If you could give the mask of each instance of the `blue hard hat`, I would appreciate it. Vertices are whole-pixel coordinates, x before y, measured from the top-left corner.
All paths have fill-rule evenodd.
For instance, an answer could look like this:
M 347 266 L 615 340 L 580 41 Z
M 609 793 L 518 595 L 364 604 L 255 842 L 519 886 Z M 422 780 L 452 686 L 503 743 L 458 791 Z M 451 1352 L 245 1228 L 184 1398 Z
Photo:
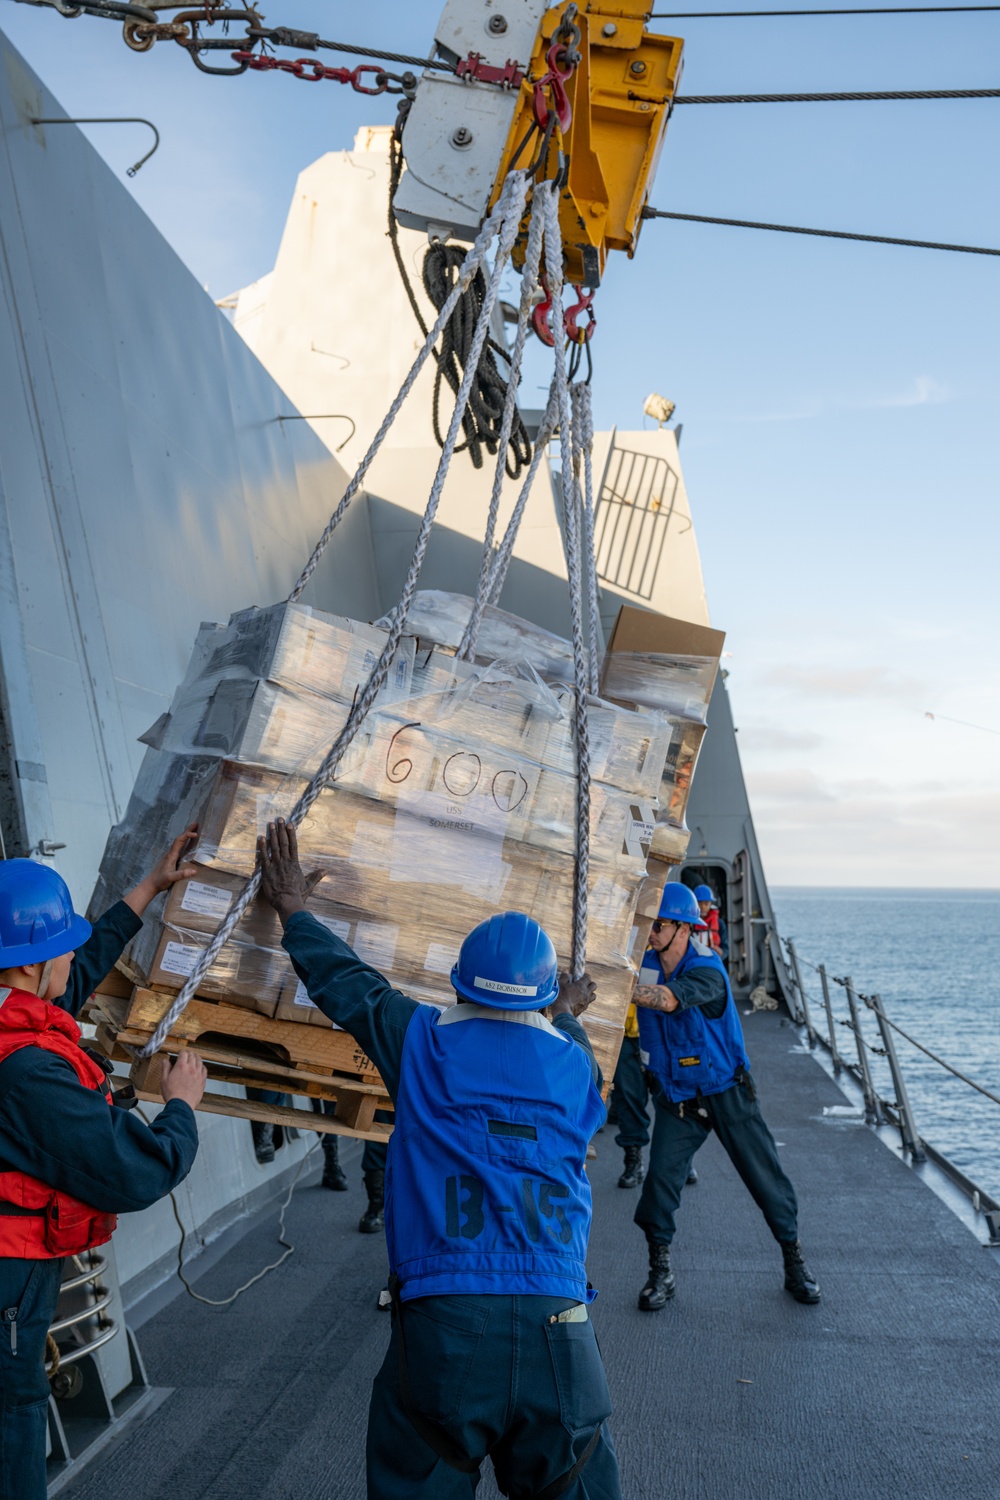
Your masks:
M 663 919 L 686 923 L 693 926 L 701 924 L 701 916 L 695 891 L 680 882 L 669 882 L 664 889 L 658 916 Z
M 55 870 L 29 859 L 0 860 L 0 969 L 19 967 L 56 958 L 81 946 L 91 935 L 91 924 L 75 913 L 67 884 Z
M 715 894 L 709 885 L 703 883 L 694 887 L 693 893 L 697 901 L 701 902 L 704 901 L 714 902 L 716 899 Z
M 541 1009 L 554 1001 L 559 991 L 557 955 L 551 939 L 538 923 L 523 913 L 507 912 L 492 917 L 476 926 L 465 939 L 451 974 L 451 982 L 457 993 L 465 999 L 498 1009 L 517 1010 Z

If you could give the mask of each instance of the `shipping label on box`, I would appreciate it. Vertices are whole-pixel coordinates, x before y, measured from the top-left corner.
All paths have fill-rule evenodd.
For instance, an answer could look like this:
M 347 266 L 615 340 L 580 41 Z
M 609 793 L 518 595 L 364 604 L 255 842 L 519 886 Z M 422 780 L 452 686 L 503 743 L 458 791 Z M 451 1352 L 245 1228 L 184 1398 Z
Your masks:
M 318 1025 L 330 1029 L 342 1030 L 324 1014 L 309 997 L 304 985 L 293 977 L 283 988 L 274 1012 L 274 1018 L 278 1020 L 289 1020 L 302 1024 Z

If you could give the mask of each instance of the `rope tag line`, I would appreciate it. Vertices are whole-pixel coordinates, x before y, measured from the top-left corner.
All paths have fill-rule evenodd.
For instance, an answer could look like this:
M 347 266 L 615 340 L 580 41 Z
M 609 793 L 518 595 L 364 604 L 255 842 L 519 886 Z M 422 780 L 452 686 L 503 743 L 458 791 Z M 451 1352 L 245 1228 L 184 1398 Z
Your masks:
M 527 174 L 515 173 L 509 176 L 496 206 L 469 254 L 470 262 L 442 310 L 348 489 L 340 502 L 288 599 L 293 603 L 302 592 L 376 454 L 460 294 L 477 269 L 494 237 L 499 233 L 500 241 L 474 347 L 474 356 L 466 370 L 399 604 L 394 612 L 386 645 L 338 738 L 286 820 L 297 827 L 329 781 L 360 728 L 387 675 L 401 636 L 463 415 L 504 268 L 517 234 L 527 190 Z M 229 940 L 260 888 L 260 871 L 255 869 L 152 1035 L 135 1056 L 146 1059 L 158 1051 L 195 994 L 203 978 Z
M 576 382 L 570 388 L 573 418 L 573 446 L 572 461 L 580 498 L 583 523 L 584 553 L 587 565 L 587 587 L 590 663 L 588 691 L 596 696 L 599 690 L 598 663 L 600 658 L 599 639 L 598 592 L 594 538 L 593 472 L 592 465 L 593 437 L 592 392 L 588 382 Z M 583 469 L 583 485 L 580 484 L 581 460 Z
M 563 276 L 558 187 L 549 184 L 538 190 L 545 219 L 545 265 L 551 296 L 554 354 L 554 393 L 558 403 L 564 524 L 564 545 L 569 581 L 575 688 L 575 720 L 577 759 L 577 853 L 575 879 L 572 961 L 572 978 L 579 979 L 585 971 L 588 910 L 590 819 L 590 755 L 587 707 L 587 685 L 591 680 L 592 666 L 584 627 L 582 601 L 583 575 L 580 551 L 581 506 L 579 489 L 573 467 L 573 428 L 564 339 L 554 321 L 562 306 Z

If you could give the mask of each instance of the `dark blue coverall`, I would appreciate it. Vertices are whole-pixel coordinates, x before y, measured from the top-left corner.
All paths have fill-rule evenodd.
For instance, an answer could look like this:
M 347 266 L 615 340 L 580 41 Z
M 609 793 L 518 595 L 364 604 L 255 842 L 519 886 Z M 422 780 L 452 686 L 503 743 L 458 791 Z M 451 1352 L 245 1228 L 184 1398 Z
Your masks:
M 621 1148 L 648 1145 L 650 1139 L 648 1109 L 649 1092 L 641 1058 L 640 1038 L 626 1035 L 623 1039 L 614 1077 L 613 1103 L 618 1127 L 614 1142 Z
M 654 1123 L 648 1169 L 633 1221 L 644 1230 L 649 1243 L 671 1244 L 676 1230 L 676 1213 L 693 1158 L 713 1129 L 761 1211 L 776 1240 L 786 1242 L 798 1239 L 797 1202 L 793 1185 L 782 1168 L 772 1134 L 762 1116 L 751 1077 L 747 1072 L 744 1080 L 720 1092 L 699 1097 L 698 1102 L 708 1113 L 703 1120 L 689 1101 L 682 1105 L 670 1102 L 659 1085 L 654 1083 Z M 706 1020 L 720 1020 L 728 1002 L 723 974 L 712 968 L 699 968 L 669 980 L 669 986 L 683 1010 L 697 1004 Z
M 419 1298 L 403 1304 L 407 1365 L 421 1414 L 444 1428 L 460 1452 L 481 1462 L 489 1451 L 501 1490 L 516 1500 L 536 1500 L 574 1466 L 598 1425 L 603 1423 L 592 1456 L 563 1494 L 566 1500 L 621 1500 L 617 1464 L 606 1422 L 612 1406 L 590 1321 L 565 1325 L 580 1335 L 560 1345 L 563 1367 L 555 1368 L 544 1324 L 575 1304 L 560 1297 L 468 1294 Z M 419 1003 L 395 989 L 309 913 L 299 911 L 288 920 L 283 942 L 312 1001 L 356 1039 L 377 1067 L 393 1100 L 398 1094 L 405 1032 Z M 368 1429 L 368 1493 L 371 1500 L 464 1500 L 475 1495 L 481 1472 L 464 1473 L 448 1465 L 418 1433 L 405 1414 L 399 1386 L 399 1321 L 394 1313 L 390 1348 L 374 1383 Z M 597 1084 L 601 1075 L 582 1026 L 573 1016 L 559 1015 L 554 1024 L 587 1051 Z
M 186 1177 L 196 1157 L 198 1138 L 194 1112 L 184 1100 L 170 1100 L 150 1126 L 133 1112 L 109 1107 L 101 1092 L 83 1087 L 68 1061 L 30 1045 L 10 1055 L 0 1066 L 0 1170 L 25 1172 L 105 1213 L 139 1212 L 157 1202 Z M 0 1258 L 0 1500 L 46 1500 L 45 1454 L 49 1384 L 44 1368 L 45 1339 L 56 1312 L 64 1261 L 60 1259 Z M 143 923 L 124 903 L 118 903 L 93 925 L 92 937 L 75 953 L 66 994 L 55 1003 L 75 1017 L 98 983 L 106 976 Z
M 650 1140 L 650 1125 L 648 1113 L 649 1086 L 642 1058 L 640 1038 L 626 1036 L 623 1041 L 615 1073 L 613 1098 L 619 1129 L 614 1141 L 620 1147 L 648 1145 Z M 710 975 L 710 971 L 698 970 L 684 976 L 680 983 L 685 993 L 691 996 L 690 1004 L 700 1003 L 694 996 L 703 995 L 709 1003 L 716 996 L 718 975 Z M 641 973 L 639 983 L 645 982 Z

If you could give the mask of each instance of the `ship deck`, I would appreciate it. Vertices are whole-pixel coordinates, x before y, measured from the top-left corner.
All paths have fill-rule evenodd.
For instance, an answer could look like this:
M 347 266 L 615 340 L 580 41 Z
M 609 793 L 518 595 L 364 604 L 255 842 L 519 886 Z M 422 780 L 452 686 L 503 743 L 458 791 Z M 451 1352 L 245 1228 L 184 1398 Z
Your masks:
M 844 1096 L 815 1060 L 797 1046 L 796 1032 L 772 1014 L 749 1018 L 746 1033 L 764 1110 L 800 1196 L 803 1243 L 824 1290 L 822 1305 L 802 1308 L 781 1291 L 780 1256 L 755 1208 L 714 1138 L 699 1153 L 700 1184 L 687 1189 L 675 1250 L 678 1296 L 661 1314 L 639 1314 L 634 1303 L 645 1271 L 645 1242 L 630 1221 L 636 1194 L 617 1189 L 620 1155 L 607 1128 L 599 1138 L 590 1273 L 601 1293 L 593 1311 L 616 1406 L 613 1428 L 628 1500 L 861 1500 L 877 1494 L 919 1500 L 994 1500 L 1000 1491 L 996 1414 L 1000 1407 L 1000 1266 L 951 1210 L 863 1124 L 822 1117 L 823 1105 L 843 1104 Z M 344 1152 L 352 1191 L 339 1195 L 320 1190 L 314 1175 L 300 1184 L 286 1218 L 296 1254 L 227 1309 L 206 1308 L 185 1295 L 155 1300 L 137 1332 L 151 1380 L 162 1396 L 60 1494 L 78 1500 L 363 1500 L 365 1415 L 370 1382 L 384 1354 L 390 1319 L 374 1307 L 385 1270 L 384 1242 L 355 1232 L 362 1201 L 358 1154 Z M 220 1255 L 207 1254 L 195 1284 L 202 1295 L 221 1298 L 275 1256 L 276 1209 L 257 1220 Z M 498 1494 L 489 1476 L 478 1492 L 485 1500 Z

